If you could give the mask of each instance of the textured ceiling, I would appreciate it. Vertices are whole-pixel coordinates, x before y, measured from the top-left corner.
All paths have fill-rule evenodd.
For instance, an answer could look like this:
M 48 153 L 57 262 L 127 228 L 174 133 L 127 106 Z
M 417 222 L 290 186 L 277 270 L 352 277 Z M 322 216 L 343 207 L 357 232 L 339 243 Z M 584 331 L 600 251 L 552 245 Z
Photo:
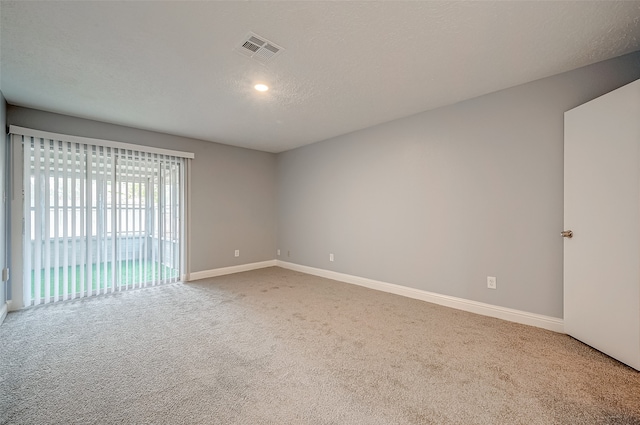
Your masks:
M 86 118 L 272 152 L 278 152 L 565 71 L 640 49 L 640 2 L 531 2 L 511 1 L 489 2 L 236 2 L 0 2 L 0 88 L 9 103 Z M 285 48 L 274 60 L 264 65 L 233 50 L 250 31 L 262 36 Z M 257 82 L 267 82 L 272 90 L 260 94 L 251 87 Z

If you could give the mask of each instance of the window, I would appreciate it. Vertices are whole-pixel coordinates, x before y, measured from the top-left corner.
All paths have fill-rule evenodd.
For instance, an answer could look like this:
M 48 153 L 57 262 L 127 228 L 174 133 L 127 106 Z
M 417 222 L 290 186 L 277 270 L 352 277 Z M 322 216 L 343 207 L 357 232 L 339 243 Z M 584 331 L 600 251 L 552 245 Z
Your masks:
M 107 145 L 84 143 L 93 140 L 62 136 L 49 138 L 34 130 L 23 132 L 24 158 L 24 184 L 23 301 L 26 306 L 177 281 L 184 273 L 184 182 L 186 157 L 177 152 L 154 149 L 145 152 L 142 147 L 111 142 Z

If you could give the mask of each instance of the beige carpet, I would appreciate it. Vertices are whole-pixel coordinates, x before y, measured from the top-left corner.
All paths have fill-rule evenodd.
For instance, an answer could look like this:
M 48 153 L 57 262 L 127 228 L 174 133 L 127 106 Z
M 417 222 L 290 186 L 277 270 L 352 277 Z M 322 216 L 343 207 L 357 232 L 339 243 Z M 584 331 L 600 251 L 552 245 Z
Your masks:
M 177 284 L 30 309 L 9 315 L 0 329 L 0 423 L 22 424 L 69 423 L 280 424 L 640 424 L 640 373 L 564 335 L 494 319 L 278 268 L 270 268 L 184 284 Z

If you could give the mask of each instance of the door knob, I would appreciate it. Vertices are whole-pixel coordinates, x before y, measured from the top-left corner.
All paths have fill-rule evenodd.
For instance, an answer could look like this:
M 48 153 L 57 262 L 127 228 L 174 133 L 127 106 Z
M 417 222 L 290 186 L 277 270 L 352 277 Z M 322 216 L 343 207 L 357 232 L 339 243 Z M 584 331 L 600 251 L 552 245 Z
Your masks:
M 571 230 L 568 230 L 561 232 L 562 237 L 568 238 L 572 238 L 573 236 L 573 232 Z

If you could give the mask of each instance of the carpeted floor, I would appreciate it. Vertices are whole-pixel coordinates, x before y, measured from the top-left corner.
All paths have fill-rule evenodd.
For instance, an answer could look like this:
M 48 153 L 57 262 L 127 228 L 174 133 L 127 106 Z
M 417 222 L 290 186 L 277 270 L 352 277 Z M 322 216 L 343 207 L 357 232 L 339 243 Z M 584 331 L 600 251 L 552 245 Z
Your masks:
M 77 423 L 194 424 L 574 424 L 640 424 L 640 373 L 564 335 L 477 315 L 274 267 L 185 284 L 177 284 L 40 307 L 9 314 L 0 330 L 0 423 L 23 424 Z

